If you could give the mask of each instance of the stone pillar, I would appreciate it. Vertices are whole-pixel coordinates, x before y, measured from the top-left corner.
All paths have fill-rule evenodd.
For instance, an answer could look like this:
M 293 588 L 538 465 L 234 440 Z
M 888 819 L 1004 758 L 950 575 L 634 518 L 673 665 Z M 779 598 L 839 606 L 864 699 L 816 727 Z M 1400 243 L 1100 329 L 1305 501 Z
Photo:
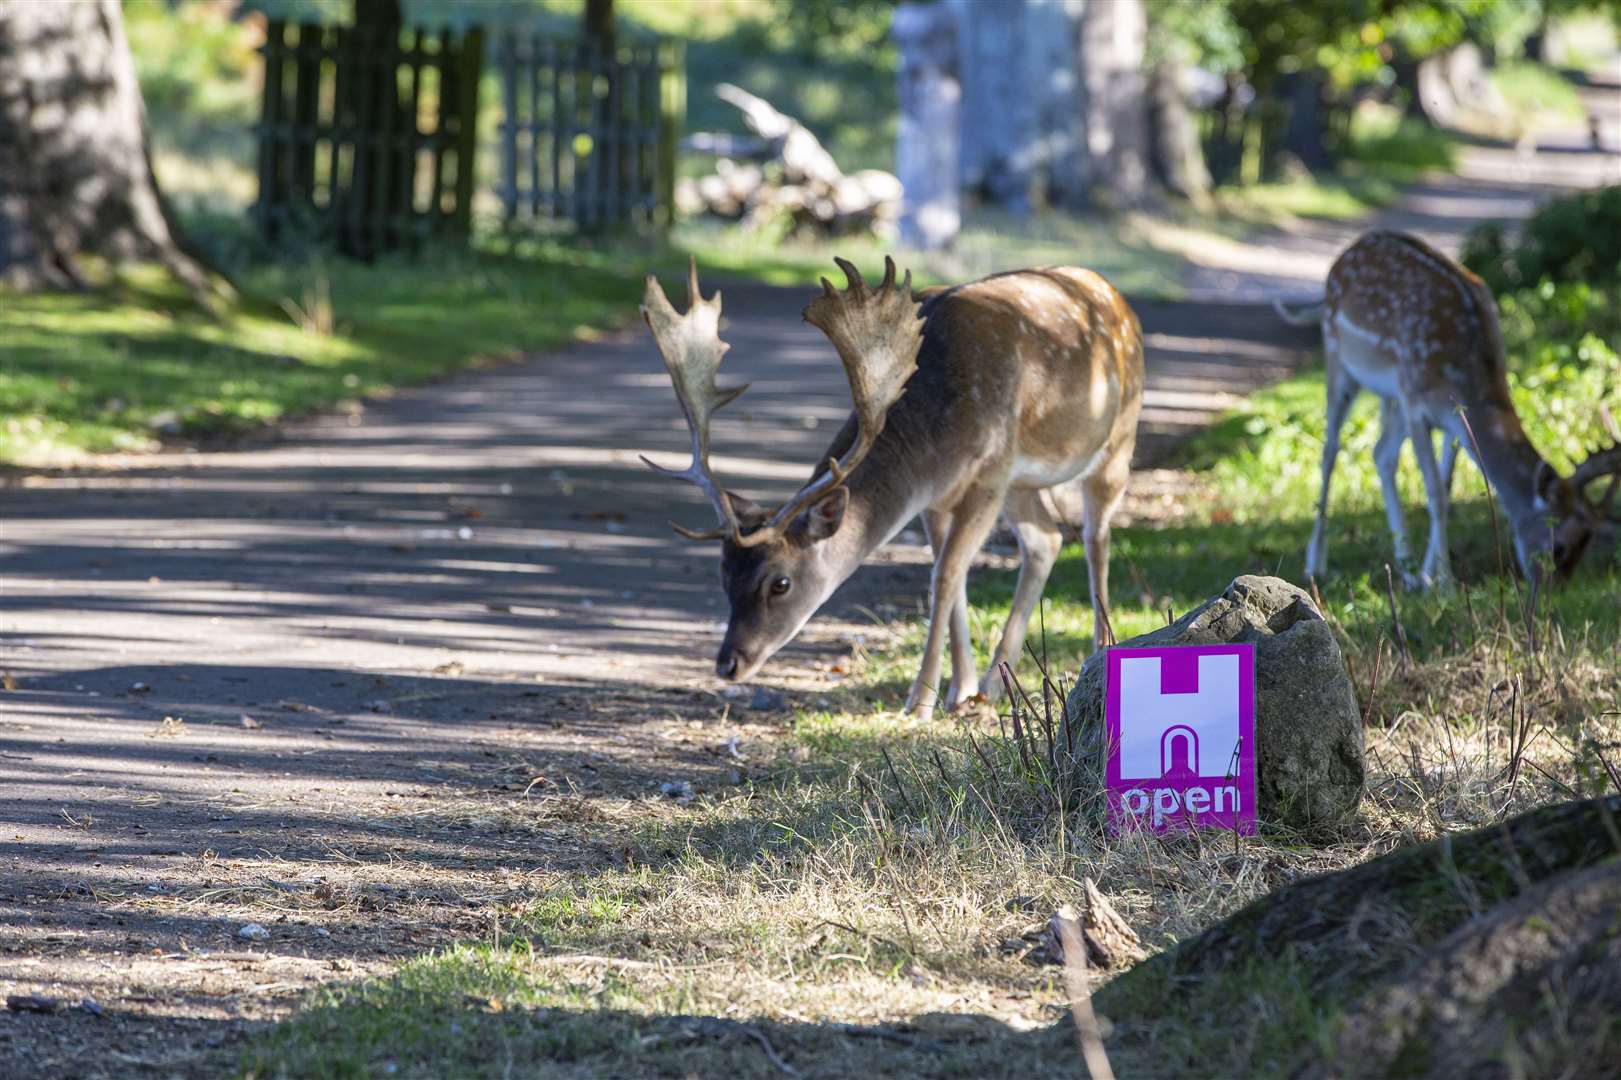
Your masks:
M 900 233 L 901 242 L 911 248 L 930 250 L 948 247 L 960 228 L 959 152 L 961 139 L 961 87 L 958 77 L 957 27 L 952 12 L 940 4 L 901 4 L 894 12 L 891 34 L 900 52 L 898 77 L 899 123 L 895 168 L 903 187 Z

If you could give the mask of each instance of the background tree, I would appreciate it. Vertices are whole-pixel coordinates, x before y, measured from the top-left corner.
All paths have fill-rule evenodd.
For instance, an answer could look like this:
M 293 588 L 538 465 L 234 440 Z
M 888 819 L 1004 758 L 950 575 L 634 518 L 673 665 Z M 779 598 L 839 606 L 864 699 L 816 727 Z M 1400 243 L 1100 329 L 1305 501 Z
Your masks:
M 82 258 L 97 254 L 115 261 L 150 258 L 161 263 L 199 299 L 206 300 L 214 290 L 207 270 L 184 246 L 159 194 L 148 151 L 143 104 L 125 34 L 119 0 L 79 0 L 69 3 L 0 0 L 0 281 L 26 289 L 77 287 L 83 283 Z

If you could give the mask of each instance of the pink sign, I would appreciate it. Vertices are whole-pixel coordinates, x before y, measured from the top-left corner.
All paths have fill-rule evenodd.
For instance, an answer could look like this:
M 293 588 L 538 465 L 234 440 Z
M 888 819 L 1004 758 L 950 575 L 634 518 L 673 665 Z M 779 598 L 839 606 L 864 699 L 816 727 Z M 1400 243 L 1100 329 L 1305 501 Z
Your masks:
M 1217 827 L 1253 834 L 1256 828 L 1254 647 L 1250 644 L 1110 649 L 1107 655 L 1106 731 L 1108 746 L 1106 777 L 1109 823 L 1114 832 L 1145 829 L 1160 833 L 1170 828 Z

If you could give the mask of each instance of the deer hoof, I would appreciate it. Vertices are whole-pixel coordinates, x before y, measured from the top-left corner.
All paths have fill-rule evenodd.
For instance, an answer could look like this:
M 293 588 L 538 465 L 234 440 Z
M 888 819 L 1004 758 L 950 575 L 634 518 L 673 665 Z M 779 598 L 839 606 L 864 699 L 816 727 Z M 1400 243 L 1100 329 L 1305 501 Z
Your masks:
M 931 720 L 936 709 L 936 694 L 931 690 L 921 690 L 914 688 L 910 694 L 902 711 L 904 715 L 924 721 Z

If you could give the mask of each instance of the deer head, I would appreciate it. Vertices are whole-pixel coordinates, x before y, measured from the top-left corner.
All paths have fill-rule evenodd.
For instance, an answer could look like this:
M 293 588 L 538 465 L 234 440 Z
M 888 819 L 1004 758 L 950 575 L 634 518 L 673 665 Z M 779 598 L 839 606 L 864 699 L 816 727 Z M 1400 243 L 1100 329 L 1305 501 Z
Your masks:
M 1615 445 L 1588 455 L 1566 479 L 1545 463 L 1536 470 L 1534 498 L 1541 517 L 1515 538 L 1523 566 L 1530 567 L 1540 555 L 1551 557 L 1555 577 L 1563 579 L 1573 572 L 1596 534 L 1613 530 L 1618 523 L 1611 515 L 1617 491 L 1621 486 L 1621 434 L 1607 408 L 1600 406 L 1601 415 Z M 1609 478 L 1602 494 L 1590 497 L 1587 490 L 1601 479 Z
M 836 543 L 851 497 L 847 482 L 853 470 L 869 455 L 884 427 L 887 415 L 914 370 L 921 337 L 918 303 L 912 298 L 910 271 L 897 287 L 895 263 L 886 257 L 884 281 L 871 290 L 851 263 L 837 259 L 849 286 L 841 294 L 824 277 L 822 293 L 804 310 L 804 318 L 827 334 L 842 361 L 852 391 L 854 433 L 793 497 L 772 510 L 721 488 L 708 462 L 711 417 L 714 412 L 737 397 L 746 387 L 722 389 L 715 382 L 718 365 L 728 346 L 718 338 L 721 297 L 702 298 L 694 260 L 688 267 L 689 310 L 678 314 L 653 276 L 646 279 L 642 311 L 669 372 L 692 436 L 692 460 L 684 470 L 666 470 L 642 458 L 655 471 L 696 484 L 708 497 L 719 519 L 716 529 L 693 530 L 671 523 L 688 540 L 722 539 L 722 579 L 731 607 L 728 628 L 715 664 L 719 676 L 745 680 L 790 639 L 854 569 L 846 549 Z

